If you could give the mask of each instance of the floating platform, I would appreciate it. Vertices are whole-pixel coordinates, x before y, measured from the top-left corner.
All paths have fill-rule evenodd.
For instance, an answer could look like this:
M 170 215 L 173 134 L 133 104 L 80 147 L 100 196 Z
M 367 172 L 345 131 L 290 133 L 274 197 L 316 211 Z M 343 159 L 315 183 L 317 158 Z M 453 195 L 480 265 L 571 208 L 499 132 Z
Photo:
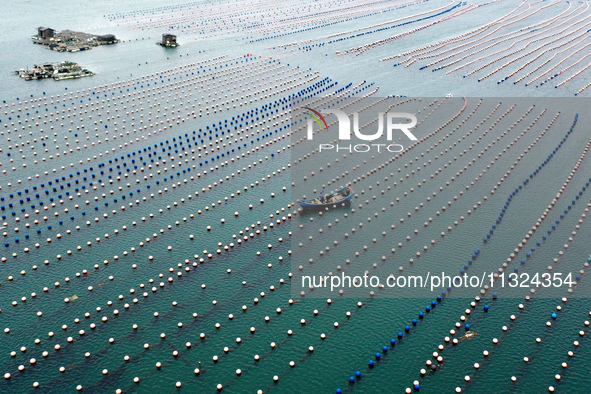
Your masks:
M 21 69 L 15 72 L 18 75 L 26 80 L 34 80 L 52 78 L 55 80 L 59 80 L 72 79 L 84 77 L 93 76 L 94 73 L 80 66 L 77 63 L 66 61 L 55 63 L 46 63 L 34 65 L 33 69 Z
M 179 46 L 176 35 L 168 34 L 163 34 L 162 37 L 162 41 L 158 42 L 157 44 L 164 47 L 175 47 Z
M 114 34 L 97 35 L 69 30 L 58 32 L 50 28 L 40 27 L 37 35 L 32 36 L 33 43 L 46 46 L 49 49 L 60 52 L 75 52 L 89 50 L 96 46 L 116 44 L 120 42 Z

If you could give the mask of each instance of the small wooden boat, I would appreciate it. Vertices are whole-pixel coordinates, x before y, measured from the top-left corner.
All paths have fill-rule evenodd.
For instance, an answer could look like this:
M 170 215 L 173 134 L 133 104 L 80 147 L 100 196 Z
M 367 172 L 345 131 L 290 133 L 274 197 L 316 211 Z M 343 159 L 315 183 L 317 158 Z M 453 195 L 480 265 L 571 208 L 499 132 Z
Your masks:
M 312 209 L 335 208 L 349 204 L 352 199 L 354 195 L 351 189 L 347 187 L 340 189 L 335 191 L 325 196 L 323 191 L 320 196 L 312 199 L 306 200 L 300 203 L 300 206 L 305 209 Z

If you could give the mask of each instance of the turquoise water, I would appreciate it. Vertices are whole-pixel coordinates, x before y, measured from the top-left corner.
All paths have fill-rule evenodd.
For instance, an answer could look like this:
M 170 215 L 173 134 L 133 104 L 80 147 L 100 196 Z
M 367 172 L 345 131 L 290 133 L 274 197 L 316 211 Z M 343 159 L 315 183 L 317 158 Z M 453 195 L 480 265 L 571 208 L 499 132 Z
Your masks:
M 5 4 L 6 21 L 0 29 L 5 55 L 0 60 L 1 79 L 0 190 L 4 249 L 0 269 L 1 372 L 11 377 L 0 382 L 0 392 L 75 392 L 78 385 L 85 392 L 216 392 L 219 383 L 225 392 L 403 392 L 418 380 L 421 392 L 546 392 L 551 385 L 558 391 L 585 392 L 588 385 L 588 295 L 584 272 L 589 257 L 587 211 L 590 163 L 584 156 L 589 144 L 587 99 L 571 97 L 590 81 L 587 71 L 557 90 L 552 83 L 536 88 L 428 71 L 378 60 L 475 29 L 514 10 L 518 3 L 500 0 L 360 54 L 336 55 L 420 26 L 432 19 L 331 43 L 326 36 L 454 5 L 431 1 L 401 5 L 378 2 L 350 12 L 330 14 L 332 24 L 296 19 L 258 29 L 249 24 L 273 19 L 357 4 L 353 2 L 299 3 L 197 2 L 169 13 L 161 1 L 69 4 L 68 19 L 63 16 L 63 4 L 27 2 Z M 497 271 L 512 253 L 517 253 L 507 270 L 520 265 L 519 273 L 572 272 L 583 277 L 570 294 L 566 287 L 538 290 L 528 302 L 529 288 L 490 289 L 474 307 L 470 306 L 479 290 L 453 291 L 438 302 L 436 292 L 345 291 L 342 295 L 300 288 L 298 275 L 341 271 L 360 275 L 366 270 L 382 278 L 400 271 L 415 275 L 440 272 L 459 273 L 477 248 L 469 274 Z M 298 112 L 287 112 L 305 102 L 316 109 L 335 104 L 349 113 L 360 110 L 360 124 L 371 122 L 387 105 L 375 101 L 391 94 L 418 98 L 390 98 L 387 104 L 418 116 L 417 145 L 403 138 L 398 140 L 407 150 L 401 155 L 317 152 L 317 144 L 331 142 L 336 134 L 316 133 L 313 141 L 302 141 L 307 126 Z M 117 36 L 123 42 L 81 53 L 56 53 L 28 42 L 39 25 Z M 23 81 L 13 72 L 39 62 L 73 60 L 95 72 L 95 77 L 64 81 Z M 163 18 L 219 7 L 196 18 L 204 32 L 171 23 L 182 46 L 173 50 L 154 45 L 167 29 L 149 27 L 143 16 L 126 14 L 126 24 L 117 15 L 139 10 Z M 357 196 L 348 208 L 309 213 L 298 212 L 297 200 L 323 188 L 333 190 L 349 181 Z M 515 23 L 514 29 L 526 28 L 563 12 L 583 20 L 585 3 L 559 3 L 543 9 L 544 2 L 532 4 L 532 17 Z M 559 192 L 564 192 L 522 249 L 518 245 Z M 511 193 L 521 185 L 489 240 L 482 242 Z M 250 6 L 257 16 L 227 18 L 225 13 L 246 13 Z M 349 105 L 350 97 L 372 96 Z M 213 27 L 220 20 L 237 27 Z M 444 359 L 439 364 L 432 354 L 437 350 Z M 430 372 L 426 359 L 438 368 Z

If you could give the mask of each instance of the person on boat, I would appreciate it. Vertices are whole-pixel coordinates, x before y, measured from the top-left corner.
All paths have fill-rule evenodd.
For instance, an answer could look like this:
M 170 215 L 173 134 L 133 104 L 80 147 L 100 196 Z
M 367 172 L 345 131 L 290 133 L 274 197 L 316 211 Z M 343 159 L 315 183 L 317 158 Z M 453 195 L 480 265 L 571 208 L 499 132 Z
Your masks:
M 324 192 L 324 188 L 321 192 L 320 199 L 320 201 L 323 205 L 325 200 Z

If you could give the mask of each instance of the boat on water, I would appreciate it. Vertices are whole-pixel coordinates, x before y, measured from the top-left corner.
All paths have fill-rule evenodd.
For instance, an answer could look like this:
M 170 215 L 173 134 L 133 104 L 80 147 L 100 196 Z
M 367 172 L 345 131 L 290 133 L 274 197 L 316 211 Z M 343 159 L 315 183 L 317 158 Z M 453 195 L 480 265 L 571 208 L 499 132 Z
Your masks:
M 320 195 L 320 196 L 312 199 L 306 200 L 300 203 L 300 206 L 305 209 L 312 209 L 335 208 L 349 204 L 352 199 L 354 195 L 351 189 L 347 187 L 345 187 L 325 195 L 323 190 Z

